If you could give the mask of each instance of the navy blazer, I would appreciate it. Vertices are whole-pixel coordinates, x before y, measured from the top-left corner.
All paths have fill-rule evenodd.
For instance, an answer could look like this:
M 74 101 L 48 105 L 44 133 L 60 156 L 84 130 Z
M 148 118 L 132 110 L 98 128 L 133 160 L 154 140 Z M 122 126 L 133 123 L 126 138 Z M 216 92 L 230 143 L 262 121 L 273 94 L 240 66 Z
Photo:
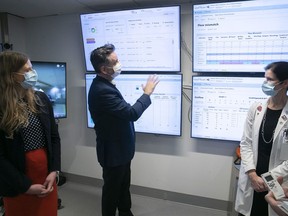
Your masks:
M 133 106 L 132 106 L 126 102 L 117 88 L 109 81 L 99 76 L 96 76 L 91 85 L 88 96 L 89 111 L 95 124 L 97 157 L 99 162 L 102 167 L 113 167 L 123 165 L 131 161 L 135 152 L 135 135 L 134 124 L 133 122 L 137 120 L 148 107 L 151 103 L 150 96 L 145 94 L 144 94 L 137 100 Z
M 25 157 L 23 137 L 23 131 L 24 130 L 20 129 L 14 133 L 14 138 L 10 139 L 6 138 L 4 131 L 0 130 L 0 196 L 5 196 L 10 197 L 15 196 L 19 194 L 24 193 L 28 190 L 32 183 L 30 179 L 25 175 Z M 42 92 L 34 92 L 40 99 L 44 106 L 37 106 L 38 110 L 40 111 L 38 115 L 41 122 L 43 126 L 46 139 L 47 143 L 48 163 L 48 171 L 50 172 L 62 169 L 61 168 L 60 161 L 60 139 L 57 125 L 54 118 L 53 109 L 50 101 L 46 94 Z

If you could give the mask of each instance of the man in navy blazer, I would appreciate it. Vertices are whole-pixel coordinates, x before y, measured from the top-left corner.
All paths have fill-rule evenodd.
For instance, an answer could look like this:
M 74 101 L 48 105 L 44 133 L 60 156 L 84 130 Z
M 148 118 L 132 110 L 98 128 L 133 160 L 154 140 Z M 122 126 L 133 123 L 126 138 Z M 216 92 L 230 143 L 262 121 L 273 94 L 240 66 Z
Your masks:
M 150 97 L 159 81 L 157 75 L 149 76 L 146 85 L 142 85 L 144 93 L 132 106 L 126 102 L 113 82 L 114 78 L 121 73 L 121 65 L 116 54 L 114 45 L 107 44 L 96 49 L 91 52 L 90 60 L 97 75 L 94 79 L 89 90 L 88 101 L 90 114 L 95 124 L 97 157 L 99 162 L 102 167 L 104 184 L 102 190 L 102 216 L 115 216 L 117 208 L 120 216 L 133 216 L 131 209 L 130 180 L 131 176 L 130 165 L 135 152 L 135 136 L 134 123 L 148 107 L 151 103 Z

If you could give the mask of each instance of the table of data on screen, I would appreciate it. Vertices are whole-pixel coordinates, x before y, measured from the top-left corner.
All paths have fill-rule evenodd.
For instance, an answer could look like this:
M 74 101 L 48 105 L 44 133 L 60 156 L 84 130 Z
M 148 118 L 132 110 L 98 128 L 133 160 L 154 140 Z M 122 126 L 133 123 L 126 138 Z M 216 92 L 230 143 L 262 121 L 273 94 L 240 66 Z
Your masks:
M 193 63 L 194 71 L 213 72 L 217 71 L 230 72 L 262 72 L 264 67 L 268 64 L 275 61 L 287 61 L 288 57 L 288 26 L 285 21 L 288 20 L 288 2 L 283 0 L 277 0 L 273 1 L 261 1 L 261 5 L 258 1 L 246 1 L 226 3 L 197 5 L 194 6 L 193 23 L 194 21 L 193 42 L 194 59 Z
M 256 101 L 262 101 L 268 97 L 261 91 L 261 85 L 265 78 L 247 77 L 208 77 L 198 76 L 193 78 L 192 112 L 192 128 L 191 126 L 192 137 L 218 139 L 239 141 L 242 135 L 244 124 L 249 107 Z

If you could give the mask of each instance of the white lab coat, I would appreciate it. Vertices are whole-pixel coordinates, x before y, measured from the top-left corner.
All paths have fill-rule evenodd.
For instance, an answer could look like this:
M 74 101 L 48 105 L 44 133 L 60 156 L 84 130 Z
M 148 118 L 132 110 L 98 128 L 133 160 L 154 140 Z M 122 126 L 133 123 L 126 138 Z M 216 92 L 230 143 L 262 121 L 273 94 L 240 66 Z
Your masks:
M 248 112 L 245 124 L 244 129 L 243 135 L 240 144 L 241 148 L 241 166 L 239 174 L 239 178 L 237 192 L 235 206 L 235 210 L 246 216 L 250 216 L 252 205 L 254 192 L 249 178 L 246 172 L 252 169 L 256 169 L 258 153 L 258 145 L 259 131 L 262 120 L 267 108 L 268 100 L 262 103 L 258 102 L 253 104 L 250 108 Z M 283 137 L 285 129 L 288 129 L 288 101 L 283 109 L 277 124 L 274 135 L 273 144 L 271 151 L 270 159 L 269 164 L 269 170 L 276 176 L 284 176 L 284 182 L 287 182 L 288 178 L 288 142 L 284 141 Z M 269 216 L 277 215 L 269 206 Z

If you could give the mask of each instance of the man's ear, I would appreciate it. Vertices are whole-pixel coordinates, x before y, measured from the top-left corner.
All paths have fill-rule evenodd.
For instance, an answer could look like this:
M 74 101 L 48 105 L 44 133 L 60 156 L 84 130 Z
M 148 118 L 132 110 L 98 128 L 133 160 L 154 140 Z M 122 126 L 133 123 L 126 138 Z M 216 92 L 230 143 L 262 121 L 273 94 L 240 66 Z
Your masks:
M 107 75 L 108 74 L 105 69 L 106 68 L 103 64 L 101 67 L 100 65 L 100 69 L 99 67 L 101 73 Z

